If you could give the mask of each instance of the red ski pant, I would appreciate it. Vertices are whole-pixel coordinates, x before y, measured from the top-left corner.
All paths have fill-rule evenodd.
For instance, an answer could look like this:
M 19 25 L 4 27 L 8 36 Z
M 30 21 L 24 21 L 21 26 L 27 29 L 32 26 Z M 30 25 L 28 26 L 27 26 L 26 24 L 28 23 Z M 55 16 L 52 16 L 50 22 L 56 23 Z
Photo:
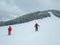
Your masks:
M 11 35 L 11 30 L 8 30 L 8 35 Z

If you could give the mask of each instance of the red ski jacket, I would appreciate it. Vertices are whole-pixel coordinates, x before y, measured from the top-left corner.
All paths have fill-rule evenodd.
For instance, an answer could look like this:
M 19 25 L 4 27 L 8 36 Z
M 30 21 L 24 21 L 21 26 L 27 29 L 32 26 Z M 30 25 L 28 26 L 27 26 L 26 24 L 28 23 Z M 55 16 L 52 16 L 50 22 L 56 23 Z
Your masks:
M 9 26 L 8 30 L 11 31 L 13 29 Z
M 36 23 L 35 26 L 36 27 L 38 27 L 40 25 Z

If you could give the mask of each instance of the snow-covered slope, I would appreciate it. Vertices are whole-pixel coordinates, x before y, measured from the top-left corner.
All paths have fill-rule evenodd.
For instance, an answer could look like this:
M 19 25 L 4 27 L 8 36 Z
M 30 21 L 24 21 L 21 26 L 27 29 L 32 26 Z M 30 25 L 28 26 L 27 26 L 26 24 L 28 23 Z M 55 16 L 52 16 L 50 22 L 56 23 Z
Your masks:
M 12 35 L 8 36 L 7 34 L 7 30 L 8 26 L 0 27 L 0 45 L 60 45 L 60 19 L 56 17 L 50 12 L 49 12 L 51 15 L 50 19 L 49 17 L 47 18 L 36 20 L 26 23 L 14 25 L 10 26 L 13 28 L 12 33 Z M 37 21 L 38 22 L 40 26 L 39 29 L 40 30 L 36 32 L 34 26 L 34 25 Z

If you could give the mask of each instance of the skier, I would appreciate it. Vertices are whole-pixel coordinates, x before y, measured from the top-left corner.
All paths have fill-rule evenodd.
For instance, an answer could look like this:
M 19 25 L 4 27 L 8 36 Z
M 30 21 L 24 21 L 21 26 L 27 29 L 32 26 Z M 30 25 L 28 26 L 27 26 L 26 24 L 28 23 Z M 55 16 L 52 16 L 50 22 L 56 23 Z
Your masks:
M 11 34 L 12 29 L 10 25 L 8 28 L 8 35 L 12 35 Z
M 37 22 L 35 25 L 35 31 L 38 31 L 38 28 L 39 24 Z

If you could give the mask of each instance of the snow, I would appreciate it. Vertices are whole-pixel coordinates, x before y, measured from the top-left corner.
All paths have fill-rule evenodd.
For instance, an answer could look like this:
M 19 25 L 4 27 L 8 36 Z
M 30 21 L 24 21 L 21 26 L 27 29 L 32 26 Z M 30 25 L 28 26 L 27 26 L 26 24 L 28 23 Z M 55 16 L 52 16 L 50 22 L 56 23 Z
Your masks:
M 6 26 L 0 27 L 0 45 L 60 45 L 60 19 L 56 17 L 50 12 L 49 12 L 51 15 L 52 16 L 47 18 L 35 20 L 27 23 L 20 24 L 12 25 L 11 27 L 13 28 L 12 33 L 12 35 L 8 36 L 7 31 L 8 26 Z M 36 22 L 39 23 L 40 27 L 39 26 L 39 31 L 36 32 L 34 26 L 34 25 Z

